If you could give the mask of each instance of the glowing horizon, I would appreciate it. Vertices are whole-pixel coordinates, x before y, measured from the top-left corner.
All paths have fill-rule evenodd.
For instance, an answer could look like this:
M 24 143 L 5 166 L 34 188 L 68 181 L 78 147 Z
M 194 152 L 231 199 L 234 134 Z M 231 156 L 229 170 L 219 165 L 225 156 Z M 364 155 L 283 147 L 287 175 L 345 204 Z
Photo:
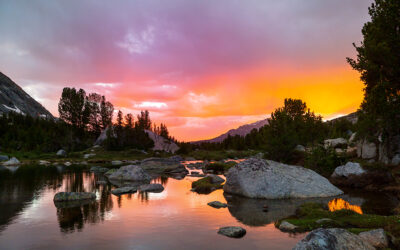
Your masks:
M 309 108 L 326 119 L 356 111 L 363 99 L 363 87 L 358 74 L 347 65 L 345 57 L 356 57 L 352 43 L 361 41 L 361 26 L 369 19 L 367 9 L 372 1 L 357 0 L 353 1 L 303 1 L 299 0 L 269 1 L 186 1 L 176 0 L 168 1 L 153 0 L 149 1 L 82 2 L 14 1 L 0 2 L 0 71 L 7 75 L 57 117 L 57 104 L 63 87 L 75 87 L 105 95 L 114 105 L 117 110 L 136 115 L 140 110 L 149 109 L 152 121 L 165 123 L 173 136 L 180 140 L 191 141 L 212 138 L 241 125 L 267 118 L 275 108 L 282 106 L 284 98 L 299 98 L 306 102 Z

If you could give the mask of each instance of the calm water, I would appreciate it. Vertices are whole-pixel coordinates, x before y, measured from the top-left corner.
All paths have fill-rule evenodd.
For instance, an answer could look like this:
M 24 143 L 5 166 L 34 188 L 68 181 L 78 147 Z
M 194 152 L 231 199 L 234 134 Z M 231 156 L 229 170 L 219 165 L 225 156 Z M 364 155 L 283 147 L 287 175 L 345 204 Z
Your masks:
M 304 200 L 286 200 L 274 201 L 256 200 L 224 195 L 222 190 L 215 191 L 208 195 L 200 195 L 190 191 L 192 182 L 199 178 L 189 177 L 179 180 L 169 177 L 160 177 L 152 181 L 164 185 L 165 189 L 162 193 L 138 193 L 116 197 L 109 192 L 114 188 L 111 184 L 101 185 L 97 182 L 105 180 L 104 176 L 91 173 L 85 170 L 61 167 L 31 167 L 8 170 L 3 168 L 0 172 L 0 249 L 92 249 L 208 249 L 291 249 L 305 234 L 294 235 L 281 232 L 275 228 L 274 222 L 293 213 Z M 380 203 L 379 213 L 386 213 L 398 202 L 393 198 L 379 195 L 367 197 L 363 194 L 347 195 L 339 197 L 353 206 L 358 206 L 365 212 L 370 212 Z M 96 192 L 97 198 L 95 202 L 76 207 L 57 208 L 53 202 L 54 194 L 60 191 L 77 191 Z M 242 239 L 233 239 L 217 234 L 218 228 L 224 226 L 243 226 L 248 232 Z M 206 204 L 215 200 L 228 203 L 229 208 L 215 209 Z M 329 203 L 332 199 L 313 199 L 313 201 Z M 261 211 L 264 205 L 268 205 L 270 211 L 266 213 Z M 343 206 L 343 202 L 336 201 L 334 206 Z

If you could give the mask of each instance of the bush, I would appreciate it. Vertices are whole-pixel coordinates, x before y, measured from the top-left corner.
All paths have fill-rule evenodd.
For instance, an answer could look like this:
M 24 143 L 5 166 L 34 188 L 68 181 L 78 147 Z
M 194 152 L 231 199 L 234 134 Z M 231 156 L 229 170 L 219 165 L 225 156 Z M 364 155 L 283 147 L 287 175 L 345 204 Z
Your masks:
M 323 176 L 328 177 L 334 172 L 335 168 L 346 163 L 346 158 L 344 157 L 338 156 L 334 150 L 330 148 L 326 150 L 323 146 L 319 146 L 314 148 L 310 153 L 306 155 L 305 162 L 304 166 L 315 171 Z

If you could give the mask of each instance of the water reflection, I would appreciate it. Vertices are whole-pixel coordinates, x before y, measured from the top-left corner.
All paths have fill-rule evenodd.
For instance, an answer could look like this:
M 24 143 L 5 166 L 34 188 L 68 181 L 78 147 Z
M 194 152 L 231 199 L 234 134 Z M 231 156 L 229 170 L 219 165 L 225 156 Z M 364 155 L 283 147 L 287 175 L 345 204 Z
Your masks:
M 329 210 L 332 212 L 345 209 L 346 210 L 350 210 L 360 214 L 363 214 L 361 207 L 356 205 L 353 205 L 346 201 L 340 198 L 338 198 L 331 200 L 328 204 Z
M 163 184 L 165 190 L 160 193 L 138 193 L 119 196 L 112 195 L 111 190 L 115 188 L 103 175 L 91 173 L 85 169 L 67 168 L 61 169 L 53 166 L 21 167 L 13 173 L 5 168 L 0 173 L 0 243 L 2 249 L 13 248 L 78 248 L 84 246 L 89 247 L 130 248 L 133 241 L 150 249 L 159 248 L 208 248 L 203 240 L 212 241 L 216 248 L 225 248 L 229 246 L 238 249 L 255 248 L 290 249 L 301 236 L 289 235 L 281 232 L 274 227 L 273 222 L 294 214 L 297 207 L 306 202 L 321 202 L 327 204 L 333 199 L 262 200 L 251 199 L 223 194 L 223 190 L 217 190 L 208 195 L 199 195 L 190 191 L 192 182 L 199 178 L 187 176 L 159 176 L 150 182 Z M 54 194 L 61 191 L 74 192 L 96 192 L 96 200 L 87 202 L 54 204 L 53 200 Z M 361 194 L 353 196 L 345 195 L 338 197 L 351 205 L 360 207 L 362 212 L 371 211 L 369 205 L 383 204 L 388 198 L 365 197 Z M 216 233 L 217 227 L 235 225 L 246 227 L 249 233 L 244 238 L 232 245 L 232 239 L 222 237 Z M 215 200 L 228 203 L 228 208 L 218 210 L 207 205 L 207 203 Z M 269 207 L 269 212 L 262 212 L 265 205 Z M 26 234 L 31 235 L 21 240 L 20 236 Z M 47 238 L 53 239 L 50 243 Z
M 236 196 L 229 195 L 225 195 L 228 205 L 229 212 L 239 221 L 246 225 L 251 226 L 257 227 L 264 226 L 295 214 L 296 209 L 301 205 L 305 203 L 312 202 L 322 203 L 326 204 L 331 198 L 319 198 L 297 199 L 284 199 L 272 200 L 256 199 L 252 199 Z M 264 212 L 263 209 L 264 206 L 268 206 L 268 212 Z
M 35 197 L 40 196 L 43 189 L 45 187 L 49 189 L 56 190 L 62 181 L 62 176 L 57 171 L 55 167 L 48 167 L 30 166 L 28 167 L 22 167 L 10 170 L 9 168 L 2 168 L 0 172 L 0 232 L 4 230 L 5 226 L 11 222 Z

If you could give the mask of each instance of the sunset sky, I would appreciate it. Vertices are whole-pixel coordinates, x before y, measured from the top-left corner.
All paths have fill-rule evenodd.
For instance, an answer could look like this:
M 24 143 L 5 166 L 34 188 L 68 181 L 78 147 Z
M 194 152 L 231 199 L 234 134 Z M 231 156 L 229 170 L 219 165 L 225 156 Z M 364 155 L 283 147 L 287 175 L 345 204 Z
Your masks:
M 306 102 L 311 109 L 327 118 L 355 111 L 360 104 L 363 96 L 359 75 L 348 66 L 345 60 L 347 56 L 356 57 L 352 42 L 360 43 L 362 24 L 369 20 L 368 10 L 371 0 L 257 0 L 220 0 L 192 1 L 188 0 L 98 1 L 14 1 L 0 0 L 0 71 L 12 79 L 56 116 L 58 116 L 57 105 L 63 87 L 75 87 L 104 94 L 114 105 L 116 109 L 135 114 L 144 109 L 148 109 L 154 121 L 166 123 L 172 135 L 178 139 L 187 141 L 211 138 L 239 125 L 264 119 L 276 108 L 282 105 L 285 97 L 300 98 Z

